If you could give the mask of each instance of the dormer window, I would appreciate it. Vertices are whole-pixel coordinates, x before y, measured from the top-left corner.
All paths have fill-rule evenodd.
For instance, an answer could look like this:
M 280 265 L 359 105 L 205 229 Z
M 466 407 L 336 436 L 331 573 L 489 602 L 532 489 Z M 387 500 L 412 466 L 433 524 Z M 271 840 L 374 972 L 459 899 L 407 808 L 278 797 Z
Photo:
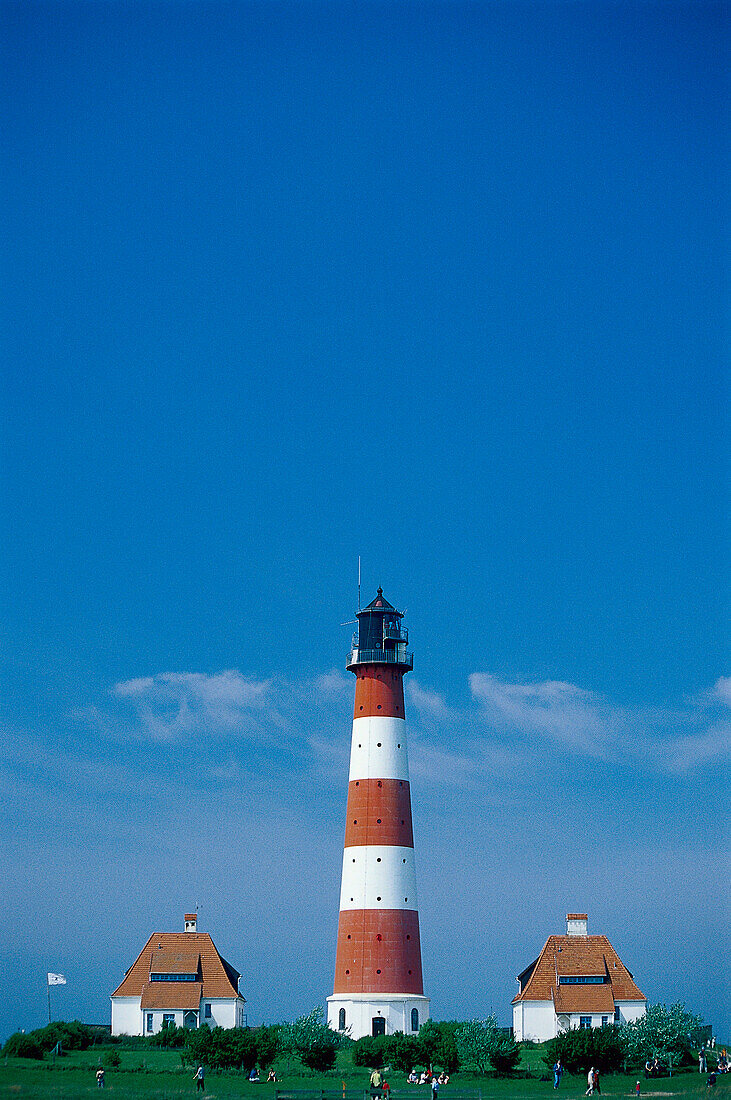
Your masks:
M 605 983 L 605 975 L 561 975 L 559 978 L 559 984 L 564 985 L 580 985 L 601 984 Z
M 150 982 L 175 982 L 196 981 L 197 977 L 197 973 L 150 973 Z

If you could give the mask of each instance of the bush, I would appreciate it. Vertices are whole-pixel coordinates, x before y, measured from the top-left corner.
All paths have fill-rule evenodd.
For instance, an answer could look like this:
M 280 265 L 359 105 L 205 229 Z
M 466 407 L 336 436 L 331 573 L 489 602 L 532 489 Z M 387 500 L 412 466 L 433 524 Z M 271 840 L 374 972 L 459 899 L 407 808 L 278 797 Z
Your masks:
M 624 1046 L 621 1026 L 610 1024 L 603 1027 L 571 1029 L 550 1040 L 546 1045 L 543 1061 L 550 1067 L 560 1058 L 565 1071 L 569 1073 L 577 1073 L 587 1070 L 592 1064 L 604 1072 L 617 1072 L 623 1069 L 624 1057 Z
M 43 1048 L 33 1033 L 27 1034 L 16 1032 L 9 1037 L 2 1049 L 5 1056 L 42 1060 L 44 1053 Z
M 205 1025 L 196 1031 L 186 1031 L 189 1048 L 196 1061 L 204 1063 L 213 1068 L 239 1068 L 248 1072 L 257 1064 L 257 1047 L 255 1037 L 250 1029 L 226 1029 L 219 1027 L 212 1029 Z
M 268 1070 L 273 1063 L 279 1050 L 279 1035 L 280 1029 L 277 1025 L 271 1026 L 264 1025 L 255 1030 L 254 1034 L 257 1052 L 257 1062 L 262 1070 Z
M 382 1067 L 388 1061 L 387 1046 L 387 1037 L 383 1035 L 374 1037 L 366 1035 L 354 1042 L 352 1049 L 352 1057 L 353 1065 L 374 1069 Z
M 69 1022 L 63 1021 L 54 1021 L 43 1027 L 32 1032 L 33 1036 L 37 1038 L 44 1051 L 50 1051 L 60 1042 L 62 1050 L 87 1050 L 94 1038 L 93 1029 L 77 1020 Z
M 102 1057 L 102 1064 L 108 1068 L 117 1068 L 121 1063 L 121 1056 L 115 1049 L 105 1051 Z
M 177 1026 L 173 1023 L 166 1021 L 158 1032 L 148 1038 L 148 1042 L 152 1046 L 164 1049 L 177 1049 L 187 1045 L 188 1030 Z
M 429 1019 L 422 1025 L 417 1038 L 418 1055 L 414 1062 L 423 1062 L 428 1065 L 437 1065 L 451 1074 L 456 1071 L 459 1066 L 459 1059 L 455 1036 L 457 1031 L 462 1025 L 456 1021 L 436 1021 Z

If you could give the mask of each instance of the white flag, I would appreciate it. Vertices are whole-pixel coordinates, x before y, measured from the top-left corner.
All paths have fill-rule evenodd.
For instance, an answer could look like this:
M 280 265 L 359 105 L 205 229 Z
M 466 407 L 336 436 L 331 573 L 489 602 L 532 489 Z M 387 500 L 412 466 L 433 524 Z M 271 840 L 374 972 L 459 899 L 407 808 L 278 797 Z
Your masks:
M 47 976 L 48 986 L 66 984 L 66 980 L 63 974 L 48 973 Z

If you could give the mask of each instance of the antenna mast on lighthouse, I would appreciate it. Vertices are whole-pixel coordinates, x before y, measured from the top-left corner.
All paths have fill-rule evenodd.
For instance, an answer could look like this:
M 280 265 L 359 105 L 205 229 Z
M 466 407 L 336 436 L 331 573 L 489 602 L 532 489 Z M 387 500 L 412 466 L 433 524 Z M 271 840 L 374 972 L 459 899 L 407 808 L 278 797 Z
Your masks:
M 352 738 L 334 989 L 328 1000 L 328 1023 L 334 1030 L 347 1031 L 352 1038 L 397 1032 L 415 1034 L 429 1016 L 429 999 L 424 996 L 422 973 L 404 705 L 403 676 L 414 667 L 402 614 L 384 598 L 380 586 L 375 599 L 357 613 L 358 626 L 346 666 L 357 677 Z

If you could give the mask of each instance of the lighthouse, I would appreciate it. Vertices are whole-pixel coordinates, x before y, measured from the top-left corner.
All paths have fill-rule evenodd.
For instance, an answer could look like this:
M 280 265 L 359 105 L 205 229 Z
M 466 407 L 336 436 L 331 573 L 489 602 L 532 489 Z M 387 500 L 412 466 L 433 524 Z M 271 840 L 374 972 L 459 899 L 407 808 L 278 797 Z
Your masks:
M 346 666 L 356 679 L 334 987 L 333 995 L 328 998 L 328 1025 L 334 1029 L 348 1032 L 353 1038 L 397 1032 L 415 1034 L 429 1016 L 429 1000 L 424 996 L 422 973 L 403 685 L 403 676 L 413 668 L 413 654 L 407 649 L 408 633 L 402 623 L 403 615 L 384 598 L 380 586 L 375 599 L 357 614 L 358 625 Z

